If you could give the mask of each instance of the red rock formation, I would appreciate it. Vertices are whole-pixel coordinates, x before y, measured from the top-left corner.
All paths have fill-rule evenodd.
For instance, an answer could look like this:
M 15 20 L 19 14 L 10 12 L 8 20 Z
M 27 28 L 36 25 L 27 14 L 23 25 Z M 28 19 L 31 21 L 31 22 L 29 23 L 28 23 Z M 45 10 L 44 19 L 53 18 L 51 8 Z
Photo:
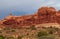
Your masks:
M 46 23 L 51 22 L 55 22 L 55 19 L 54 21 L 56 12 L 55 8 L 51 7 L 43 7 L 39 9 L 38 10 L 38 16 L 40 23 L 43 23 L 46 22 L 44 23 L 48 22 Z
M 56 14 L 56 19 L 57 23 L 59 23 L 60 25 L 60 10 L 58 10 Z
M 60 23 L 60 11 L 57 12 L 55 8 L 53 7 L 41 7 L 43 8 L 39 8 L 37 13 L 32 15 L 19 16 L 16 16 L 10 15 L 6 18 L 4 19 L 7 20 L 3 22 L 3 24 L 8 25 L 12 25 L 13 24 L 23 26 L 33 25 L 37 24 L 46 23 L 56 23 L 54 22 Z M 8 20 L 8 18 L 9 18 L 9 19 Z
M 56 9 L 52 7 L 49 7 L 48 11 L 49 17 L 48 17 L 50 22 L 55 22 L 56 20 L 55 21 L 56 17 Z

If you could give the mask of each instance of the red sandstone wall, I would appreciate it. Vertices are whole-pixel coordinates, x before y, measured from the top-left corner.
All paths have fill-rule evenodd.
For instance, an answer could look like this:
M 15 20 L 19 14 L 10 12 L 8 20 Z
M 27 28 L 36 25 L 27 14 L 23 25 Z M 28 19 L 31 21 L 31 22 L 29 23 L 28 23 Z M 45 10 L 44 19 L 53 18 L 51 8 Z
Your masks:
M 6 25 L 16 24 L 21 26 L 25 26 L 37 24 L 46 23 L 56 23 L 54 22 L 60 23 L 60 11 L 56 11 L 56 9 L 52 7 L 41 7 L 43 8 L 39 8 L 37 13 L 33 15 L 29 15 L 17 17 L 14 17 L 13 22 L 12 19 L 7 19 L 7 20 L 2 23 Z M 6 18 L 5 17 L 5 19 L 6 19 Z

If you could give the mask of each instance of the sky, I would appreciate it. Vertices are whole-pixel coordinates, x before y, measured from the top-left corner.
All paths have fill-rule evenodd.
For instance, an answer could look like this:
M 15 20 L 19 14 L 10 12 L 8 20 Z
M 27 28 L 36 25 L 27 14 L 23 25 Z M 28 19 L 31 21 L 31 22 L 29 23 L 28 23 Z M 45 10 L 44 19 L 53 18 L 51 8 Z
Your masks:
M 9 15 L 11 13 L 14 15 L 18 16 L 22 15 L 33 14 L 37 12 L 37 10 L 43 6 L 46 6 L 51 7 L 49 6 L 55 7 L 58 11 L 60 8 L 60 0 L 0 0 L 0 19 L 2 19 Z

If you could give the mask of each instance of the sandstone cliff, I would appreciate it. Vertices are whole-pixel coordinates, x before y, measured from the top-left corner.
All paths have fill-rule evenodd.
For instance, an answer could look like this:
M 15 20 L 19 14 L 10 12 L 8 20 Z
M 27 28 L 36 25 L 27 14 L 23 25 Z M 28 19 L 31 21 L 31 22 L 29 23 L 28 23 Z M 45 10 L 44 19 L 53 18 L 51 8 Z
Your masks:
M 60 10 L 56 11 L 57 10 L 53 7 L 42 7 L 38 9 L 37 13 L 36 13 L 32 15 L 19 16 L 14 16 L 11 14 L 4 19 L 5 21 L 2 23 L 5 25 L 17 25 L 24 26 L 33 25 L 45 23 L 59 23 L 60 25 Z

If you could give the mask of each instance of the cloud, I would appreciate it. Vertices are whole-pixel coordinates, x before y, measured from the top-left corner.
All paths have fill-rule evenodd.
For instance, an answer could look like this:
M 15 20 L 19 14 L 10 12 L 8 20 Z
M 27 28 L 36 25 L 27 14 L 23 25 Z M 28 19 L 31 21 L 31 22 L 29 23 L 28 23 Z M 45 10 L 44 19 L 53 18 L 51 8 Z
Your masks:
M 54 5 L 54 6 L 59 7 L 60 7 L 60 2 L 56 2 Z
M 20 14 L 21 15 L 23 13 L 23 14 L 31 14 L 37 11 L 38 8 L 42 7 L 42 6 L 52 6 L 55 7 L 56 9 L 59 9 L 60 8 L 60 0 L 0 0 L 0 16 L 2 18 L 3 16 L 7 16 L 9 14 L 9 12 L 13 12 L 14 15 L 16 15 L 16 14 L 19 15 Z M 15 14 L 15 13 L 17 13 Z M 5 13 L 5 14 L 4 13 Z M 3 15 L 4 14 L 4 15 Z M 1 15 L 2 15 L 2 16 Z

